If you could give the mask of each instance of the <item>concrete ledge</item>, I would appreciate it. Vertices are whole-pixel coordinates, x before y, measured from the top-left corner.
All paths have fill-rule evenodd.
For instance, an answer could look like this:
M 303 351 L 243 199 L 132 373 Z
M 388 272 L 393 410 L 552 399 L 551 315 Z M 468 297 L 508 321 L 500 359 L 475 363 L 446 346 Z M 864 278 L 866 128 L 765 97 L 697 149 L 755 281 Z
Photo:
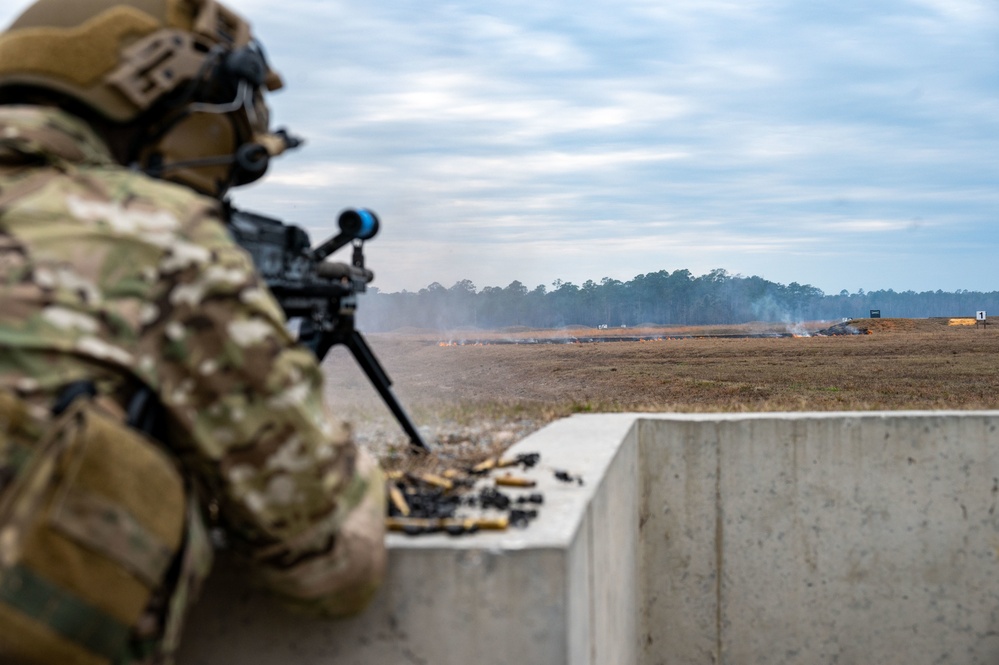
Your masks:
M 345 622 L 322 622 L 289 615 L 263 597 L 242 587 L 237 573 L 220 565 L 190 623 L 180 665 L 246 664 L 481 663 L 659 664 L 664 663 L 999 663 L 999 412 L 839 413 L 650 415 L 644 414 L 584 415 L 557 422 L 518 444 L 512 452 L 542 452 L 542 464 L 532 471 L 547 499 L 538 519 L 528 529 L 453 538 L 444 535 L 389 538 L 390 568 L 387 584 L 365 615 Z M 584 487 L 554 481 L 552 468 L 565 468 L 585 478 Z
M 282 665 L 432 663 L 436 665 L 483 663 L 607 664 L 637 661 L 636 571 L 637 449 L 634 439 L 634 416 L 618 415 L 560 421 L 518 443 L 510 452 L 542 452 L 541 464 L 524 474 L 535 478 L 546 499 L 538 518 L 527 528 L 453 538 L 444 534 L 413 537 L 389 534 L 389 571 L 386 583 L 370 608 L 359 618 L 335 622 L 310 620 L 288 614 L 263 595 L 242 587 L 238 572 L 220 564 L 190 620 L 178 662 L 182 665 L 237 663 L 244 665 Z M 553 468 L 565 469 L 584 478 L 583 486 L 555 481 Z

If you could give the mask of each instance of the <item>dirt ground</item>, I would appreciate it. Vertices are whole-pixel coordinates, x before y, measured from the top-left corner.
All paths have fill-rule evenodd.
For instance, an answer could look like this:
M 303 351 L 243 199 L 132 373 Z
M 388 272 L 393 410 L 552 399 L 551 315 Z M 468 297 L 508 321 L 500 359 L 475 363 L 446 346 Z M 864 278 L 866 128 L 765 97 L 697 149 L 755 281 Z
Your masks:
M 751 335 L 788 334 L 787 326 L 767 324 L 696 328 L 648 327 L 606 330 L 576 328 L 556 331 L 527 330 L 430 332 L 416 330 L 366 336 L 393 381 L 394 391 L 430 445 L 452 457 L 474 457 L 486 450 L 499 450 L 557 418 L 580 412 L 710 412 L 830 410 L 999 409 L 999 327 L 978 328 L 963 321 L 944 319 L 867 319 L 841 323 L 832 330 L 859 334 L 829 336 L 817 334 L 831 324 L 818 322 L 793 327 L 799 337 L 763 337 Z M 348 353 L 339 347 L 326 359 L 327 398 L 334 411 L 353 423 L 357 438 L 387 461 L 401 455 L 407 440 Z M 572 341 L 613 336 L 641 337 L 650 341 Z M 539 343 L 552 337 L 565 343 Z

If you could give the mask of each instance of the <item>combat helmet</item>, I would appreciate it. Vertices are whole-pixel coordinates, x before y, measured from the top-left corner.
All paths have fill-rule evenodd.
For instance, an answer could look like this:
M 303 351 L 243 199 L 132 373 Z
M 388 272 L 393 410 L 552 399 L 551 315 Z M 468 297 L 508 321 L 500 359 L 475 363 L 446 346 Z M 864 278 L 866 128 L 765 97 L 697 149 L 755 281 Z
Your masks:
M 231 9 L 211 0 L 36 0 L 0 37 L 0 99 L 16 101 L 21 94 L 45 94 L 60 100 L 65 107 L 82 107 L 112 128 L 131 127 L 127 161 L 151 175 L 180 182 L 209 195 L 220 196 L 231 186 L 245 184 L 262 176 L 271 157 L 298 143 L 284 132 L 269 131 L 269 111 L 262 94 L 282 87 L 281 77 L 270 68 L 261 45 L 252 37 L 249 24 Z

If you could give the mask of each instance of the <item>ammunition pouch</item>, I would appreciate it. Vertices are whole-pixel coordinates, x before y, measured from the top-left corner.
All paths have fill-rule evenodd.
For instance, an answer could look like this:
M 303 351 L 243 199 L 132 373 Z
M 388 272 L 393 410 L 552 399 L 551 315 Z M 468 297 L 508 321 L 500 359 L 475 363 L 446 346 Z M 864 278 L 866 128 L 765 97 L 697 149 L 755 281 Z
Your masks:
M 47 424 L 28 413 L 28 404 L 8 392 L 0 391 L 0 662 L 23 664 L 108 665 L 125 661 L 130 639 L 154 593 L 162 584 L 183 543 L 187 510 L 183 480 L 171 459 L 150 440 L 106 411 L 86 394 L 77 398 Z

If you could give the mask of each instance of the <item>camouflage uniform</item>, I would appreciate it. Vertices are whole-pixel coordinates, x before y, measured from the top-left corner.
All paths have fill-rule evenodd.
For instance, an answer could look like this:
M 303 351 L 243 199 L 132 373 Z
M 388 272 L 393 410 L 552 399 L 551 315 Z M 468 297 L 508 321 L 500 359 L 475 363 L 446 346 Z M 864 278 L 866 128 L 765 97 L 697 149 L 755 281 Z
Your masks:
M 351 442 L 347 428 L 326 416 L 321 399 L 321 375 L 316 359 L 287 333 L 282 312 L 254 271 L 250 258 L 229 238 L 216 201 L 119 166 L 89 125 L 59 110 L 26 106 L 0 106 L 0 390 L 14 391 L 34 406 L 41 421 L 61 387 L 76 380 L 92 380 L 103 394 L 123 403 L 141 384 L 154 389 L 167 413 L 170 449 L 181 464 L 202 511 L 191 511 L 181 580 L 160 595 L 171 608 L 170 619 L 157 633 L 162 653 L 173 651 L 179 617 L 210 565 L 211 552 L 199 514 L 217 513 L 232 549 L 251 562 L 257 580 L 290 602 L 325 614 L 346 614 L 363 607 L 381 578 L 384 564 L 382 479 L 375 462 Z

